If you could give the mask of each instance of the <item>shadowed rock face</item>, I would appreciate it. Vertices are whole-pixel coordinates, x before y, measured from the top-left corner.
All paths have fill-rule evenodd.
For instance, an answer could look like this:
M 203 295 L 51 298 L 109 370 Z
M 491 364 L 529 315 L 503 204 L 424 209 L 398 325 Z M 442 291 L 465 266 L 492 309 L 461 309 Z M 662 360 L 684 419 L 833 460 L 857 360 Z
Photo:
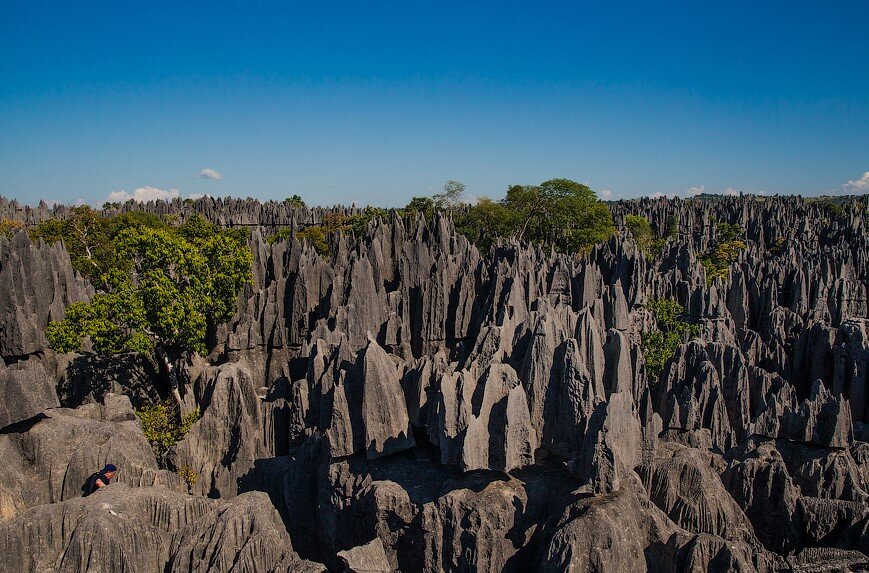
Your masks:
M 865 207 L 846 206 L 842 215 L 796 197 L 710 201 L 637 200 L 611 206 L 619 228 L 627 214 L 642 214 L 659 230 L 674 216 L 680 232 L 653 257 L 640 252 L 626 231 L 579 258 L 505 241 L 484 254 L 455 232 L 448 217 L 372 220 L 363 236 L 335 235 L 326 259 L 298 239 L 269 244 L 264 238 L 274 227 L 251 228 L 254 284 L 239 295 L 237 316 L 217 329 L 209 357 L 186 356 L 180 361 L 184 410 L 200 407 L 202 417 L 165 459 L 169 468 L 193 468 L 199 477 L 190 488 L 155 459 L 129 406 L 160 397 L 150 365 L 133 357 L 58 356 L 46 349 L 41 329 L 71 302 L 89 299 L 94 290 L 73 272 L 62 246 L 32 245 L 23 233 L 0 243 L 0 308 L 0 391 L 14 398 L 0 403 L 0 570 L 95 568 L 109 570 L 252 570 L 551 571 L 815 571 L 869 567 L 869 446 L 865 441 L 869 376 L 869 251 Z M 289 208 L 285 204 L 206 199 L 144 205 L 149 211 L 186 217 L 195 212 L 221 224 L 317 224 L 328 211 Z M 659 298 L 675 299 L 699 327 L 700 337 L 681 344 L 658 379 L 649 378 L 640 340 L 655 322 L 644 305 Z M 708 283 L 700 258 L 715 247 L 720 221 L 743 226 L 746 246 L 725 276 Z M 75 496 L 81 481 L 108 460 L 120 465 L 119 484 L 83 500 Z M 32 223 L 65 213 L 63 207 L 22 209 L 0 198 L 0 214 Z

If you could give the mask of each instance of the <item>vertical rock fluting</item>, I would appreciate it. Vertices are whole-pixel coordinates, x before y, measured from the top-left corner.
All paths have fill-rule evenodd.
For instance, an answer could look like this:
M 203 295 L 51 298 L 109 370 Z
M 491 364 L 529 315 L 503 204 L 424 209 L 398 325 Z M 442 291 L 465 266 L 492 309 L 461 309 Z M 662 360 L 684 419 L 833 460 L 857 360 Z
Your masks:
M 337 568 L 355 565 L 387 570 L 782 570 L 782 553 L 801 550 L 791 563 L 859 567 L 866 551 L 869 454 L 866 446 L 869 254 L 864 207 L 846 205 L 841 214 L 819 202 L 790 197 L 689 200 L 644 199 L 612 205 L 619 234 L 577 257 L 505 240 L 481 254 L 442 215 L 427 223 L 421 216 L 373 219 L 363 233 L 334 235 L 325 257 L 296 238 L 268 243 L 269 226 L 253 229 L 254 283 L 239 295 L 239 313 L 217 331 L 209 360 L 186 365 L 185 407 L 199 406 L 204 414 L 169 458 L 199 472 L 193 494 L 229 498 L 255 488 L 269 493 L 223 513 L 222 522 L 179 534 L 168 545 L 158 532 L 140 543 L 177 570 L 194 570 L 197 562 L 252 563 L 253 555 L 284 567 L 298 567 L 293 551 Z M 15 444 L 40 431 L 18 425 L 59 405 L 50 390 L 67 366 L 44 350 L 41 328 L 70 302 L 87 299 L 94 291 L 72 272 L 61 246 L 32 245 L 23 234 L 0 242 L 0 278 L 15 292 L 2 317 L 4 352 L 0 381 L 22 397 L 21 405 L 0 407 L 0 426 L 14 428 Z M 284 204 L 205 199 L 191 203 L 147 204 L 144 209 L 185 217 L 195 212 L 222 224 L 267 223 L 299 227 L 320 222 L 327 210 L 290 209 Z M 645 303 L 664 298 L 676 300 L 699 327 L 699 339 L 683 341 L 658 378 L 649 376 L 640 340 L 655 325 Z M 723 276 L 708 281 L 701 259 L 717 245 L 720 222 L 743 226 L 745 247 Z M 16 478 L 30 462 L 0 433 L 0 445 L 18 456 L 0 476 L 0 514 L 9 518 L 39 503 L 23 498 Z M 678 233 L 656 253 L 642 253 L 621 226 L 628 213 L 643 215 L 660 231 L 675 217 Z M 278 506 L 293 542 L 283 537 L 274 515 L 252 515 L 263 502 Z M 87 542 L 81 536 L 57 543 L 77 565 Z M 233 541 L 237 554 L 218 543 L 245 523 L 260 533 Z M 0 207 L 31 223 L 49 214 L 45 207 L 20 212 L 0 200 Z M 133 480 L 146 491 L 159 478 Z M 21 275 L 31 265 L 38 279 Z M 17 540 L 11 551 L 27 552 Z

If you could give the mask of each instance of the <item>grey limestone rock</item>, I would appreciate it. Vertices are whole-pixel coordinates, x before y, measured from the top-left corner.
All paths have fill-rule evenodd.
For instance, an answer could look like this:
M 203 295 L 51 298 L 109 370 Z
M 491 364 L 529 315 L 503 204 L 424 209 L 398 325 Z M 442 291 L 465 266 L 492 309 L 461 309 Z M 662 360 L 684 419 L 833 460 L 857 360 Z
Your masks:
M 0 330 L 0 357 L 21 356 L 37 352 L 46 348 L 44 329 L 50 321 L 63 319 L 65 307 L 74 302 L 88 301 L 94 292 L 90 284 L 73 270 L 68 255 L 62 245 L 46 245 L 42 242 L 32 243 L 25 232 L 19 232 L 10 240 L 0 236 Z
M 17 517 L 0 525 L 0 571 L 16 572 L 49 570 L 64 571 L 148 572 L 153 571 L 325 571 L 324 567 L 299 559 L 275 511 L 264 494 L 249 493 L 227 502 L 172 492 L 163 487 L 130 488 L 124 484 L 113 484 L 86 498 L 78 498 L 28 509 Z
M 373 340 L 369 340 L 363 359 L 362 419 L 364 427 L 364 441 L 368 457 L 373 458 L 411 448 L 415 446 L 406 404 L 397 366 L 383 349 Z
M 25 359 L 13 363 L 8 366 L 0 359 L 0 393 L 3 397 L 0 407 L 0 428 L 26 420 L 48 409 L 59 407 L 60 403 L 55 389 L 57 384 L 57 369 L 62 368 L 63 358 L 49 351 L 46 355 L 30 355 Z
M 71 303 L 90 299 L 94 289 L 74 273 L 62 245 L 33 244 L 24 233 L 0 241 L 0 387 L 0 514 L 10 554 L 28 554 L 19 563 L 57 570 L 101 567 L 110 553 L 128 570 L 201 570 L 211 562 L 218 568 L 296 570 L 319 567 L 295 558 L 295 551 L 329 566 L 434 571 L 568 570 L 759 571 L 858 568 L 865 562 L 867 527 L 867 334 L 869 251 L 865 207 L 854 201 L 834 210 L 825 202 L 792 197 L 705 197 L 689 199 L 638 199 L 609 205 L 621 232 L 627 213 L 646 217 L 659 237 L 675 222 L 676 233 L 656 252 L 643 253 L 623 231 L 576 257 L 505 238 L 483 253 L 457 232 L 448 213 L 430 219 L 391 212 L 349 232 L 331 234 L 326 256 L 294 233 L 329 218 L 360 214 L 358 208 L 302 209 L 280 202 L 209 198 L 112 207 L 111 213 L 139 209 L 184 220 L 196 213 L 222 225 L 252 224 L 253 282 L 238 295 L 238 314 L 209 334 L 209 356 L 184 358 L 181 394 L 185 412 L 199 406 L 203 416 L 168 456 L 168 467 L 188 466 L 200 474 L 192 502 L 164 501 L 177 494 L 163 493 L 134 510 L 113 501 L 112 510 L 122 516 L 114 533 L 106 528 L 116 516 L 71 498 L 94 465 L 123 458 L 119 480 L 136 487 L 126 497 L 143 501 L 159 482 L 181 488 L 178 477 L 158 466 L 122 393 L 136 406 L 160 398 L 156 374 L 131 357 L 57 356 L 46 349 L 42 329 Z M 655 322 L 644 305 L 662 297 L 676 301 L 700 330 L 699 339 L 684 341 L 658 378 L 649 376 L 641 340 Z M 721 240 L 720 222 L 740 226 L 745 246 L 723 275 L 710 282 L 701 261 Z M 70 213 L 67 207 L 24 207 L 0 197 L 0 215 L 31 224 Z M 172 525 L 159 524 L 141 507 L 160 508 Z M 40 534 L 45 563 L 26 551 Z M 277 224 L 289 228 L 288 239 L 269 242 Z M 34 471 L 47 476 L 46 486 L 26 487 Z
M 202 407 L 201 419 L 194 423 L 186 436 L 176 445 L 174 454 L 177 467 L 185 465 L 197 472 L 198 478 L 192 493 L 224 497 L 230 497 L 238 493 L 238 480 L 254 466 L 254 461 L 267 455 L 262 436 L 263 421 L 260 401 L 250 370 L 237 363 L 229 363 L 203 373 L 200 403 Z
M 367 544 L 338 552 L 339 557 L 345 565 L 346 571 L 356 573 L 391 573 L 393 570 L 386 555 L 383 545 L 379 538 L 376 538 Z
M 5 462 L 0 468 L 0 492 L 18 511 L 6 513 L 17 513 L 24 508 L 76 498 L 82 495 L 82 487 L 90 474 L 100 469 L 107 463 L 114 463 L 119 469 L 116 479 L 131 486 L 142 487 L 163 484 L 175 489 L 181 490 L 181 480 L 175 473 L 160 469 L 150 445 L 144 436 L 127 397 L 107 394 L 104 405 L 94 403 L 73 410 L 61 408 L 50 410 L 26 426 L 0 436 L 0 458 Z
M 637 469 L 651 500 L 676 524 L 693 533 L 706 533 L 720 538 L 757 544 L 752 525 L 724 486 L 715 467 L 714 454 L 672 443 L 664 443 L 659 448 L 654 459 L 641 465 Z

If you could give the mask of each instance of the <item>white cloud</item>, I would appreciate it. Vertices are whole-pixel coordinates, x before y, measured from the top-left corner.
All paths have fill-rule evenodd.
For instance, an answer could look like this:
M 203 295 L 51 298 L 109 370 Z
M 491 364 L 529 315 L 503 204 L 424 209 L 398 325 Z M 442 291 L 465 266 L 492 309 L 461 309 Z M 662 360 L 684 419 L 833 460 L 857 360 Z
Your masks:
M 193 200 L 197 200 L 204 197 L 210 197 L 210 194 L 192 193 L 188 195 L 188 198 Z
M 843 192 L 847 194 L 860 194 L 869 192 L 869 171 L 867 171 L 858 180 L 850 180 L 846 183 L 842 185 Z
M 608 189 L 604 189 L 599 192 L 600 198 L 604 199 L 608 199 L 612 198 L 613 194 L 614 193 L 610 190 Z
M 705 188 L 704 184 L 699 186 L 694 186 L 687 189 L 683 194 L 687 197 L 691 197 L 699 195 L 703 193 Z
M 143 202 L 160 200 L 169 201 L 180 196 L 179 190 L 174 188 L 167 191 L 153 187 L 145 186 L 136 189 L 133 193 L 129 193 L 124 190 L 111 192 L 106 201 L 123 203 L 131 199 L 137 202 Z
M 223 178 L 223 175 L 219 172 L 213 169 L 209 168 L 204 168 L 199 173 L 197 177 L 212 180 L 219 180 Z
M 666 195 L 660 192 L 653 193 L 655 194 L 650 195 L 651 198 L 656 199 L 666 197 Z
M 723 194 L 727 196 L 737 196 L 741 193 L 738 190 L 731 187 L 728 187 L 724 189 Z

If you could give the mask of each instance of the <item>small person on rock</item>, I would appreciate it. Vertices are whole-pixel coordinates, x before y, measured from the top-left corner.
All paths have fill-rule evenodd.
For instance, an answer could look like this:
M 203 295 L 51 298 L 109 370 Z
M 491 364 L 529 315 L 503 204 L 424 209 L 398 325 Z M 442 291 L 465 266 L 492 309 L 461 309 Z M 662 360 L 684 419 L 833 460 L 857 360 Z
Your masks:
M 89 476 L 83 488 L 83 496 L 86 497 L 103 487 L 109 484 L 116 473 L 117 469 L 115 465 L 108 463 L 103 469 Z

